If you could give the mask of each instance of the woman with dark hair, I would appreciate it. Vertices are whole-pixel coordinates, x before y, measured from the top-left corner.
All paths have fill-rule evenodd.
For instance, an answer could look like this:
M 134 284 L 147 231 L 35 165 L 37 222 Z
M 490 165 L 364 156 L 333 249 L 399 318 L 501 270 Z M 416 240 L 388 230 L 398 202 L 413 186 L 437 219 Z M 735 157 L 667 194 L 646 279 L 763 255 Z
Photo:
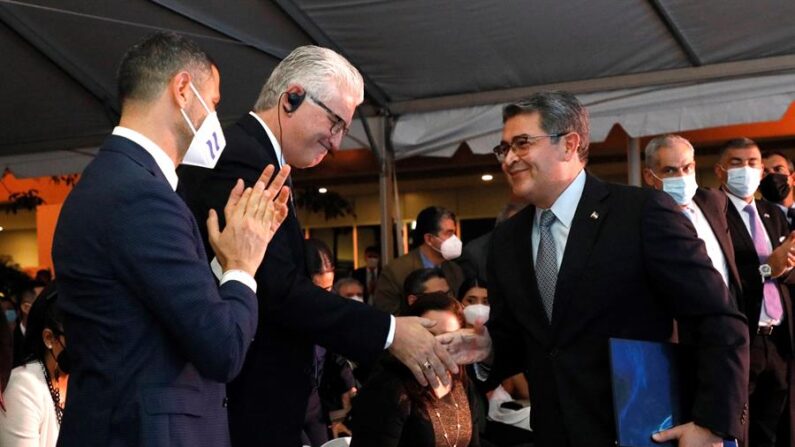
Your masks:
M 384 362 L 382 370 L 374 374 L 363 388 L 353 405 L 351 420 L 353 434 L 351 446 L 406 447 L 476 447 L 480 445 L 477 427 L 479 418 L 474 390 L 466 375 L 464 368 L 460 368 L 460 373 L 451 377 L 450 386 L 421 387 L 410 371 L 396 360 L 389 359 Z M 417 299 L 408 309 L 406 315 L 421 317 L 436 321 L 436 325 L 429 330 L 435 334 L 458 330 L 464 323 L 461 304 L 445 293 L 420 294 Z
M 32 306 L 29 314 L 25 342 L 27 351 L 31 353 L 24 364 L 13 369 L 4 395 L 6 412 L 0 412 L 0 445 L 4 447 L 18 447 L 27 446 L 54 447 L 58 437 L 66 395 L 69 370 L 70 366 L 63 329 L 61 315 L 56 305 L 57 293 L 54 283 L 44 289 Z
M 305 252 L 307 269 L 313 283 L 327 291 L 331 291 L 334 283 L 334 275 L 335 267 L 333 254 L 326 244 L 318 239 L 312 238 L 305 240 Z

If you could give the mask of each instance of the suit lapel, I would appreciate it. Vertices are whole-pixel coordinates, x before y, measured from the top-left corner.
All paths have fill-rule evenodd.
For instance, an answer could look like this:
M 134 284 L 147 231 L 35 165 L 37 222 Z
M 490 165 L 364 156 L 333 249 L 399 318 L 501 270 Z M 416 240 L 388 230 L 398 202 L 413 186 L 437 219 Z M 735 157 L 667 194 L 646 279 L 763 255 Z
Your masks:
M 760 201 L 755 201 L 758 213 L 765 229 L 771 242 L 772 250 L 779 246 L 781 242 L 779 239 L 780 235 L 778 230 L 775 225 L 771 216 L 770 211 L 767 207 L 763 206 Z
M 719 244 L 725 259 L 732 281 L 739 288 L 741 283 L 739 273 L 736 267 L 734 248 L 730 235 L 726 210 L 719 207 L 719 202 L 710 198 L 707 191 L 699 188 L 693 200 L 700 209 L 708 223 Z M 730 204 L 727 197 L 726 201 L 722 203 L 727 206 L 734 206 Z M 715 194 L 722 194 L 724 193 L 712 192 Z
M 609 193 L 603 182 L 587 174 L 586 182 L 571 225 L 562 262 L 557 281 L 552 319 L 552 326 L 553 334 L 557 334 L 562 322 L 565 318 L 570 302 L 577 293 L 576 288 L 581 284 L 579 280 L 585 271 L 593 246 L 597 239 L 602 223 L 606 220 L 609 209 L 604 201 Z

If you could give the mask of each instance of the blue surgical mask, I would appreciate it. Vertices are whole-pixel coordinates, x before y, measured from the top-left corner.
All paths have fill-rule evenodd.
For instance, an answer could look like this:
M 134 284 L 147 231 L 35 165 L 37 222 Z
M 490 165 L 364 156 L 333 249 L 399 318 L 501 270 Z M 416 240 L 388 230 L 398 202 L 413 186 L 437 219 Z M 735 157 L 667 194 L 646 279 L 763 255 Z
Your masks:
M 9 309 L 5 311 L 5 316 L 8 323 L 16 322 L 17 318 L 17 313 L 15 309 Z
M 698 185 L 696 181 L 695 174 L 678 177 L 673 177 L 661 179 L 663 191 L 669 194 L 678 205 L 686 205 L 691 202 L 698 188 Z
M 753 196 L 759 186 L 761 179 L 761 169 L 748 166 L 726 169 L 727 175 L 726 188 L 734 195 L 741 198 L 745 198 Z

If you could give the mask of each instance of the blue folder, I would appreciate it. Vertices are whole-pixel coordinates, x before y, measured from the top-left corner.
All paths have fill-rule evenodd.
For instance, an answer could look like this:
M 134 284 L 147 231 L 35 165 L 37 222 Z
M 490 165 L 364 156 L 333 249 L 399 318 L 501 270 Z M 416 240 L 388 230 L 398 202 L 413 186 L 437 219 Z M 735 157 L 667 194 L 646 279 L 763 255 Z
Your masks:
M 673 427 L 689 421 L 689 409 L 693 406 L 690 398 L 694 376 L 683 375 L 681 371 L 689 371 L 679 366 L 687 361 L 687 353 L 680 346 L 672 344 L 611 338 L 610 343 L 611 371 L 612 385 L 618 447 L 648 447 L 667 446 L 674 447 L 676 443 L 656 443 L 650 438 L 653 433 Z M 737 447 L 737 440 L 724 440 L 724 447 Z

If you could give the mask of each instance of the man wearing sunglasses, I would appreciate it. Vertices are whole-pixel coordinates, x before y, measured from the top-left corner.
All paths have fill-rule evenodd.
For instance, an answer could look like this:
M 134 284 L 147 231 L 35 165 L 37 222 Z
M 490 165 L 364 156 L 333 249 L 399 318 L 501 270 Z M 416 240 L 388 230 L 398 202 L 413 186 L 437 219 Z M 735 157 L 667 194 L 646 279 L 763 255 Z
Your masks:
M 342 298 L 313 285 L 307 273 L 302 230 L 291 205 L 289 215 L 269 246 L 268 255 L 256 274 L 260 309 L 257 333 L 241 373 L 228 387 L 230 429 L 233 445 L 300 446 L 300 436 L 313 379 L 314 345 L 320 345 L 328 350 L 360 363 L 371 363 L 385 348 L 407 365 L 422 384 L 448 381 L 447 369 L 457 371 L 457 366 L 427 329 L 434 324 L 429 320 L 411 317 L 397 318 L 366 305 Z M 348 129 L 355 109 L 363 101 L 363 79 L 356 68 L 334 51 L 314 46 L 304 46 L 296 49 L 277 66 L 263 87 L 252 111 L 225 132 L 227 146 L 214 170 L 185 169 L 180 174 L 183 195 L 194 213 L 204 219 L 209 209 L 223 206 L 223 194 L 238 176 L 248 183 L 255 181 L 265 165 L 274 164 L 302 169 L 318 165 L 327 153 L 336 151 Z
M 535 446 L 614 446 L 616 439 L 611 390 L 608 341 L 611 337 L 656 341 L 669 340 L 674 333 L 674 318 L 697 342 L 697 361 L 688 367 L 697 370 L 697 388 L 692 409 L 693 421 L 654 435 L 656 441 L 679 439 L 679 446 L 720 446 L 724 437 L 742 437 L 747 397 L 748 363 L 748 336 L 744 319 L 730 300 L 723 279 L 713 267 L 693 228 L 667 193 L 606 183 L 587 173 L 589 122 L 587 111 L 572 94 L 562 92 L 542 93 L 504 108 L 502 142 L 494 150 L 516 195 L 524 198 L 531 204 L 494 230 L 487 264 L 492 315 L 486 327 L 438 337 L 460 363 L 480 362 L 491 365 L 488 381 L 497 381 L 523 371 L 530 385 Z

